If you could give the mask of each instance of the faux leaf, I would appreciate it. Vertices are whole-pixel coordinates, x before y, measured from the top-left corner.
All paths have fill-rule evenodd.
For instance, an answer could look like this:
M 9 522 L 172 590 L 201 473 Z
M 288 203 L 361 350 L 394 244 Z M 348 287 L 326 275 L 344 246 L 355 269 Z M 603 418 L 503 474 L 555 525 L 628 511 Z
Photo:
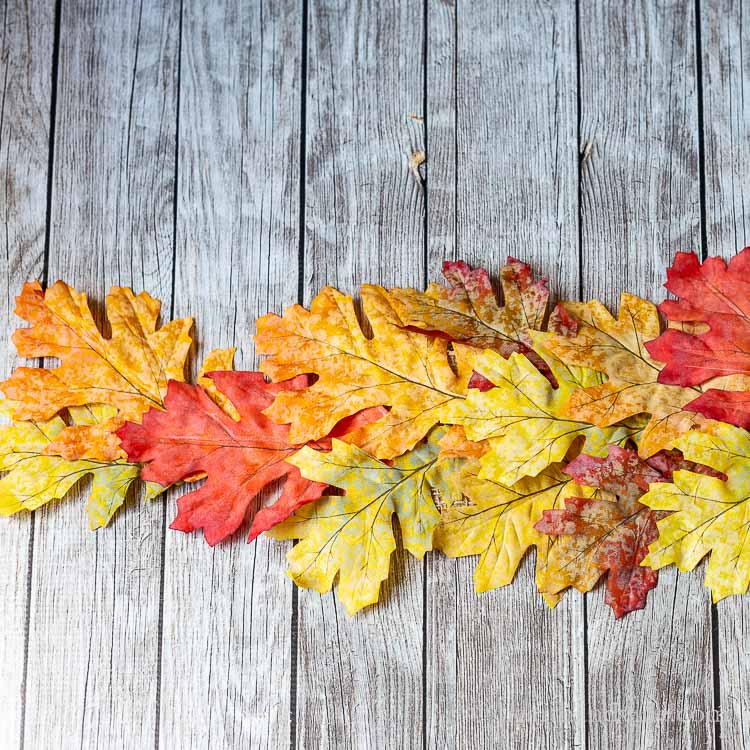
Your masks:
M 305 375 L 280 384 L 267 384 L 260 373 L 242 372 L 214 372 L 210 376 L 220 392 L 230 400 L 241 418 L 236 422 L 198 386 L 170 381 L 165 402 L 166 411 L 152 409 L 143 416 L 142 424 L 128 423 L 117 432 L 130 460 L 147 464 L 142 470 L 142 478 L 167 485 L 204 472 L 208 477 L 206 483 L 198 489 L 183 495 L 178 501 L 179 512 L 171 527 L 185 532 L 203 528 L 207 544 L 214 545 L 234 532 L 243 523 L 252 499 L 266 486 L 282 477 L 287 478 L 282 494 L 274 504 L 257 512 L 253 519 L 248 541 L 285 518 L 297 507 L 320 497 L 326 486 L 302 478 L 297 469 L 285 461 L 298 449 L 289 440 L 289 426 L 274 423 L 262 413 L 280 392 L 304 389 L 308 383 Z
M 687 386 L 699 385 L 717 377 L 734 374 L 750 374 L 750 246 L 726 263 L 719 257 L 708 258 L 702 265 L 694 253 L 677 253 L 673 265 L 667 272 L 666 288 L 681 299 L 664 301 L 658 308 L 670 321 L 706 324 L 707 329 L 699 333 L 690 333 L 672 327 L 647 344 L 648 351 L 654 358 L 666 363 L 659 375 L 659 383 Z
M 480 476 L 510 486 L 525 476 L 534 476 L 551 464 L 562 461 L 574 441 L 579 438 L 585 440 L 585 450 L 593 455 L 606 455 L 608 443 L 624 443 L 636 430 L 625 426 L 600 428 L 590 423 L 575 420 L 567 416 L 566 407 L 575 390 L 601 385 L 603 377 L 594 370 L 564 365 L 539 349 L 559 386 L 554 389 L 549 380 L 522 355 L 513 353 L 507 360 L 487 349 L 473 358 L 473 368 L 496 385 L 487 391 L 469 389 L 465 400 L 453 403 L 445 419 L 463 426 L 467 437 L 473 441 L 487 440 L 489 448 L 482 457 Z
M 526 551 L 532 546 L 537 546 L 536 578 L 539 589 L 544 591 L 548 552 L 554 540 L 535 528 L 534 524 L 540 520 L 544 511 L 562 507 L 566 498 L 591 495 L 595 491 L 578 485 L 568 476 L 562 473 L 557 465 L 548 467 L 535 477 L 526 477 L 509 488 L 479 475 L 479 461 L 466 462 L 460 477 L 460 486 L 463 496 L 443 511 L 441 522 L 435 533 L 435 547 L 451 557 L 479 554 L 480 558 L 474 574 L 475 589 L 479 592 L 487 591 L 510 583 Z
M 92 477 L 87 506 L 90 527 L 94 529 L 107 525 L 116 511 L 124 502 L 129 488 L 139 477 L 139 467 L 122 461 L 106 462 L 85 459 L 69 460 L 46 452 L 51 442 L 55 440 L 67 426 L 58 416 L 44 422 L 26 421 L 0 427 L 0 471 L 7 472 L 0 480 L 0 515 L 10 515 L 23 510 L 34 510 L 51 501 L 64 498 L 71 489 L 87 476 Z M 151 499 L 163 490 L 162 486 L 149 484 L 146 488 L 146 498 Z
M 706 428 L 706 432 L 691 431 L 676 442 L 687 459 L 713 468 L 727 477 L 726 481 L 690 471 L 675 471 L 671 483 L 655 485 L 640 501 L 654 510 L 673 512 L 658 524 L 660 537 L 650 545 L 650 551 L 643 564 L 657 569 L 673 562 L 682 571 L 692 570 L 709 553 L 705 582 L 712 592 L 714 602 L 731 595 L 745 593 L 750 582 L 750 446 L 750 433 L 730 425 L 714 422 Z
M 607 573 L 607 589 L 605 600 L 618 618 L 627 613 L 645 607 L 648 592 L 658 584 L 658 573 L 640 565 L 648 551 L 648 544 L 657 538 L 656 514 L 638 501 L 641 495 L 649 489 L 649 483 L 663 481 L 663 475 L 638 457 L 635 451 L 612 446 L 604 459 L 581 454 L 564 469 L 577 483 L 606 491 L 603 495 L 586 498 L 568 498 L 563 509 L 545 510 L 541 521 L 536 523 L 535 530 L 558 537 L 548 556 L 544 587 L 546 593 L 556 594 L 571 586 L 582 592 L 589 591 L 603 574 Z
M 203 388 L 209 396 L 213 400 L 231 417 L 236 421 L 240 420 L 240 415 L 227 396 L 220 392 L 216 384 L 208 374 L 217 371 L 228 371 L 233 370 L 233 365 L 236 348 L 216 349 L 209 352 L 205 357 L 199 371 L 196 383 Z
M 450 285 L 430 284 L 425 292 L 408 289 L 392 289 L 391 293 L 395 310 L 403 324 L 427 331 L 442 333 L 451 339 L 482 348 L 491 348 L 508 357 L 512 352 L 525 352 L 530 348 L 529 329 L 541 329 L 549 295 L 545 280 L 534 281 L 529 265 L 509 257 L 507 263 L 500 271 L 504 302 L 503 308 L 498 304 L 487 271 L 481 268 L 473 269 L 463 261 L 446 261 L 443 265 L 443 272 Z
M 108 404 L 116 408 L 120 419 L 136 420 L 151 406 L 161 407 L 169 379 L 183 379 L 184 362 L 190 345 L 191 319 L 175 320 L 160 328 L 155 328 L 161 304 L 144 292 L 135 296 L 129 288 L 113 287 L 106 299 L 106 309 L 112 332 L 110 339 L 102 336 L 89 309 L 85 295 L 59 281 L 43 292 L 38 282 L 27 283 L 17 300 L 16 313 L 32 326 L 15 332 L 13 339 L 21 357 L 57 357 L 61 366 L 51 369 L 20 367 L 0 386 L 8 398 L 17 402 L 14 415 L 16 419 L 47 420 L 66 407 L 94 404 Z
M 391 518 L 398 517 L 404 547 L 414 556 L 421 559 L 426 551 L 432 549 L 433 532 L 440 518 L 434 502 L 434 494 L 448 496 L 452 490 L 449 480 L 458 463 L 454 460 L 438 461 L 439 442 L 445 431 L 441 427 L 431 433 L 429 439 L 389 464 L 383 463 L 357 447 L 334 439 L 329 454 L 305 447 L 289 460 L 309 479 L 341 488 L 346 492 L 343 496 L 330 496 L 296 511 L 290 519 L 272 531 L 275 538 L 299 538 L 300 542 L 288 553 L 290 575 L 298 585 L 324 593 L 330 591 L 338 575 L 338 595 L 350 614 L 378 600 L 381 582 L 388 577 L 391 554 L 397 546 Z
M 648 414 L 652 417 L 640 437 L 639 454 L 645 458 L 663 449 L 671 448 L 677 438 L 689 430 L 705 423 L 705 419 L 684 407 L 700 393 L 696 390 L 658 383 L 660 365 L 646 352 L 645 343 L 659 335 L 660 327 L 658 313 L 654 304 L 633 295 L 623 293 L 618 318 L 614 319 L 599 301 L 580 303 L 569 302 L 563 304 L 579 321 L 578 334 L 572 337 L 537 332 L 532 334 L 535 345 L 547 348 L 568 365 L 591 368 L 609 376 L 606 382 L 581 388 L 572 394 L 566 410 L 568 417 L 606 427 L 638 414 Z
M 304 373 L 315 373 L 319 378 L 309 389 L 281 392 L 266 413 L 275 423 L 291 423 L 290 441 L 302 443 L 325 436 L 342 419 L 369 407 L 386 406 L 391 409 L 383 418 L 351 433 L 346 439 L 380 458 L 392 458 L 410 449 L 439 422 L 452 402 L 463 399 L 471 370 L 465 363 L 460 348 L 455 351 L 457 374 L 452 370 L 447 341 L 402 329 L 388 293 L 379 287 L 365 285 L 362 289 L 363 308 L 373 330 L 373 338 L 367 338 L 360 327 L 351 298 L 327 286 L 313 301 L 309 312 L 298 305 L 288 308 L 283 317 L 268 315 L 258 320 L 256 342 L 258 352 L 272 356 L 261 364 L 261 369 L 276 382 Z

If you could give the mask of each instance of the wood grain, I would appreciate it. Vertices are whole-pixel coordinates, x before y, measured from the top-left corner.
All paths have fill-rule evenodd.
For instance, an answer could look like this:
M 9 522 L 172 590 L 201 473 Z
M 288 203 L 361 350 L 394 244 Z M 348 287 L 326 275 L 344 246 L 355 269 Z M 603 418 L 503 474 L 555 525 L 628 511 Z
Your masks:
M 750 14 L 746 3 L 723 0 L 702 4 L 701 29 L 706 241 L 708 255 L 729 258 L 750 243 L 750 190 L 747 177 L 750 170 L 750 98 L 744 99 L 750 88 Z M 750 601 L 744 596 L 727 599 L 717 605 L 717 639 L 721 735 L 724 748 L 750 748 L 750 658 L 747 647 L 750 636 Z
M 680 2 L 582 4 L 580 21 L 582 261 L 584 299 L 596 297 L 616 311 L 623 289 L 657 302 L 664 298 L 665 269 L 677 250 L 700 249 L 700 217 L 694 7 Z M 672 568 L 661 571 L 658 588 L 649 594 L 648 607 L 617 622 L 603 602 L 602 589 L 587 598 L 589 742 L 590 748 L 677 747 L 713 747 L 711 715 L 713 690 L 709 593 L 702 587 L 702 573 L 679 574 Z
M 428 239 L 430 279 L 437 281 L 441 260 L 459 258 L 489 268 L 495 277 L 508 254 L 529 261 L 536 271 L 551 276 L 551 288 L 562 297 L 578 296 L 578 275 L 575 7 L 566 2 L 527 4 L 508 2 L 450 6 L 431 1 L 428 23 Z M 579 747 L 583 745 L 584 697 L 583 650 L 583 606 L 580 594 L 569 595 L 551 612 L 535 590 L 532 553 L 526 557 L 512 586 L 477 596 L 471 575 L 477 558 L 453 561 L 434 554 L 427 565 L 427 747 Z M 455 127 L 451 129 L 451 101 L 455 107 Z
M 343 3 L 328 1 L 310 3 L 308 27 L 304 289 L 306 303 L 326 283 L 352 294 L 362 282 L 421 287 L 424 283 L 424 204 L 422 180 L 408 168 L 411 154 L 424 149 L 422 35 L 422 2 L 375 2 Z M 381 589 L 381 603 L 350 618 L 332 594 L 322 596 L 310 591 L 299 591 L 299 640 L 297 740 L 298 748 L 422 747 L 423 565 L 400 552 L 392 556 L 392 575 Z
M 172 289 L 172 230 L 177 38 L 174 15 L 177 2 L 166 1 L 144 4 L 65 2 L 62 8 L 51 211 L 49 279 L 61 278 L 90 294 L 101 323 L 103 297 L 113 283 L 144 289 L 163 300 L 168 315 Z M 25 746 L 30 748 L 93 747 L 146 747 L 153 743 L 156 724 L 158 639 L 163 503 L 146 505 L 133 498 L 104 532 L 89 532 L 83 501 L 84 491 L 37 513 L 34 542 L 26 704 Z
M 48 163 L 51 102 L 51 81 L 54 35 L 54 14 L 51 5 L 39 2 L 25 3 L 12 0 L 3 5 L 0 45 L 0 213 L 3 222 L 0 231 L 0 320 L 6 333 L 0 346 L 0 359 L 3 375 L 19 364 L 9 333 L 20 323 L 13 314 L 14 298 L 28 278 L 42 277 L 44 269 Z M 0 735 L 7 750 L 21 747 L 24 691 L 24 671 L 30 570 L 32 562 L 30 544 L 33 522 L 28 513 L 11 519 L 1 519 L 0 532 L 0 633 Z
M 182 23 L 175 312 L 195 315 L 197 330 L 196 362 L 211 348 L 238 346 L 237 367 L 252 369 L 255 364 L 252 342 L 255 318 L 269 310 L 279 312 L 297 299 L 299 231 L 301 8 L 299 2 L 210 3 L 185 2 Z M 289 747 L 290 731 L 292 583 L 283 573 L 288 545 L 262 538 L 246 546 L 247 527 L 212 550 L 199 534 L 186 535 L 169 530 L 166 537 L 160 746 L 166 748 Z

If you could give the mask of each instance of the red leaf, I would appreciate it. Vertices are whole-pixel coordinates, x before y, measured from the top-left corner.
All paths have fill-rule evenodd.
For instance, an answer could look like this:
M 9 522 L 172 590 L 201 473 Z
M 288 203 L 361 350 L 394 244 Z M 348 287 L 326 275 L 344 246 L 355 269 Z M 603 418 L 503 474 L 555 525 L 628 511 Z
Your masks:
M 750 374 L 750 246 L 726 263 L 722 258 L 709 258 L 702 265 L 694 253 L 678 253 L 672 267 L 668 270 L 666 288 L 681 299 L 664 301 L 658 308 L 672 322 L 706 323 L 709 329 L 700 333 L 690 333 L 675 329 L 669 329 L 645 346 L 652 357 L 666 364 L 658 376 L 658 383 L 691 386 L 702 384 L 715 377 L 733 374 Z
M 208 375 L 232 402 L 240 414 L 240 421 L 234 421 L 198 386 L 170 381 L 165 402 L 165 411 L 153 409 L 146 413 L 141 424 L 128 423 L 117 432 L 130 461 L 148 464 L 142 470 L 143 479 L 167 485 L 200 473 L 208 474 L 204 486 L 182 496 L 178 501 L 179 512 L 170 528 L 187 531 L 203 528 L 207 543 L 213 545 L 229 536 L 242 524 L 252 500 L 265 487 L 279 478 L 286 478 L 281 496 L 274 504 L 257 512 L 253 520 L 248 541 L 287 517 L 297 508 L 320 497 L 326 486 L 303 478 L 297 468 L 284 461 L 299 448 L 288 443 L 289 426 L 275 424 L 261 412 L 273 402 L 276 393 L 282 390 L 300 390 L 309 383 L 305 375 L 277 384 L 266 383 L 262 374 L 247 372 L 215 372 Z
M 610 446 L 607 458 L 599 458 L 582 454 L 566 466 L 565 470 L 577 483 L 601 489 L 614 495 L 614 500 L 603 498 L 569 498 L 564 509 L 545 510 L 542 518 L 534 527 L 539 531 L 559 537 L 549 555 L 550 579 L 553 583 L 552 593 L 571 585 L 587 591 L 603 573 L 607 572 L 607 590 L 605 601 L 613 610 L 616 617 L 645 607 L 648 592 L 658 584 L 658 572 L 639 565 L 648 553 L 648 545 L 658 537 L 657 521 L 659 516 L 637 501 L 653 482 L 665 481 L 662 473 L 639 458 L 636 451 Z

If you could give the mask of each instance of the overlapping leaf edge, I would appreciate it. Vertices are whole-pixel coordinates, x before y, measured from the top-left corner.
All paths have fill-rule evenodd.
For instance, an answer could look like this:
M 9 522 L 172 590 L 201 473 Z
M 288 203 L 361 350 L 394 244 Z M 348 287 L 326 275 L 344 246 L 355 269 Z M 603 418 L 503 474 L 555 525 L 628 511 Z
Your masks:
M 232 351 L 211 352 L 194 385 L 179 383 L 183 410 L 198 402 L 213 422 L 252 423 L 252 442 L 228 446 L 256 457 L 241 463 L 234 495 L 241 496 L 244 479 L 254 479 L 252 493 L 228 506 L 217 489 L 192 491 L 201 523 L 185 520 L 185 504 L 172 527 L 186 532 L 205 527 L 208 543 L 221 542 L 255 516 L 250 535 L 300 540 L 289 553 L 291 577 L 299 584 L 325 593 L 336 585 L 349 614 L 376 602 L 397 544 L 419 557 L 433 548 L 451 556 L 480 555 L 474 579 L 478 592 L 510 584 L 530 546 L 536 547 L 538 590 L 552 607 L 569 587 L 585 592 L 607 578 L 607 601 L 617 617 L 644 607 L 664 564 L 690 571 L 708 556 L 706 583 L 715 600 L 746 592 L 750 581 L 750 346 L 750 247 L 729 261 L 678 253 L 665 286 L 679 297 L 658 306 L 669 322 L 665 329 L 652 302 L 624 293 L 617 318 L 597 301 L 561 303 L 549 314 L 546 280 L 534 281 L 529 265 L 510 257 L 500 273 L 504 304 L 499 303 L 488 273 L 460 261 L 444 264 L 448 286 L 431 284 L 426 291 L 362 286 L 366 331 L 350 297 L 326 287 L 307 310 L 295 305 L 282 316 L 268 315 L 258 321 L 257 350 L 266 356 L 259 373 L 232 373 Z M 143 478 L 142 498 L 155 498 L 165 486 L 211 477 L 211 461 L 192 461 L 200 470 L 178 474 L 152 471 L 148 431 L 172 405 L 189 348 L 189 318 L 156 330 L 157 300 L 115 287 L 110 297 L 127 341 L 112 345 L 118 363 L 131 346 L 149 383 L 141 388 L 109 361 L 101 369 L 107 381 L 76 384 L 74 364 L 59 389 L 50 369 L 22 367 L 0 386 L 8 398 L 1 409 L 17 421 L 0 428 L 0 514 L 9 515 L 61 499 L 88 476 L 94 476 L 88 513 L 92 529 L 107 525 L 140 473 Z M 83 294 L 57 281 L 54 306 L 37 282 L 25 286 L 16 309 L 32 325 L 13 336 L 22 356 L 65 356 L 81 341 L 106 362 L 110 343 L 97 330 Z M 254 497 L 281 477 L 289 477 L 283 499 L 259 509 Z M 171 450 L 195 449 L 195 436 L 169 433 Z M 238 381 L 257 390 L 252 408 L 231 399 L 243 397 Z M 118 378 L 128 383 L 125 396 L 108 398 L 105 393 Z M 271 446 L 282 470 L 257 461 Z M 80 392 L 105 394 L 104 402 L 82 403 Z M 402 533 L 391 533 L 394 515 Z

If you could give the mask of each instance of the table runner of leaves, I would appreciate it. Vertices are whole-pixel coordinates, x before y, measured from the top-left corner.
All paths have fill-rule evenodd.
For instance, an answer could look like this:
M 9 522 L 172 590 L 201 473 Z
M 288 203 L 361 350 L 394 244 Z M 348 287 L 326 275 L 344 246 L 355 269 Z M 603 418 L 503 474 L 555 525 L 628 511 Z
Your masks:
M 21 358 L 57 358 L 57 367 L 19 367 L 0 386 L 6 397 L 0 407 L 12 423 L 0 428 L 0 515 L 34 510 L 88 482 L 87 513 L 92 530 L 106 526 L 139 481 L 147 501 L 184 482 L 171 529 L 202 533 L 211 546 L 245 528 L 251 543 L 259 534 L 297 540 L 288 553 L 289 574 L 298 585 L 326 593 L 334 587 L 349 614 L 376 602 L 398 543 L 418 559 L 433 549 L 451 557 L 477 556 L 474 580 L 478 593 L 511 584 L 522 558 L 535 546 L 537 591 L 553 607 L 570 587 L 586 593 L 604 578 L 606 600 L 616 617 L 643 608 L 663 566 L 673 564 L 687 572 L 708 556 L 705 581 L 715 601 L 747 591 L 750 574 L 750 247 L 728 261 L 678 252 L 664 285 L 675 297 L 658 305 L 624 292 L 616 316 L 598 301 L 562 302 L 550 310 L 547 282 L 534 279 L 529 265 L 510 257 L 500 272 L 501 295 L 496 295 L 488 272 L 460 261 L 444 263 L 445 284 L 430 284 L 425 291 L 362 285 L 360 310 L 352 297 L 326 286 L 306 309 L 298 305 L 257 320 L 256 351 L 264 357 L 258 373 L 232 370 L 234 350 L 214 350 L 205 357 L 195 383 L 184 382 L 193 321 L 187 318 L 158 325 L 160 303 L 146 293 L 114 286 L 106 298 L 107 337 L 99 329 L 84 294 L 59 281 L 44 290 L 38 282 L 26 283 L 16 302 L 16 314 L 28 324 L 12 337 Z M 277 488 L 272 502 L 257 501 L 265 488 Z

